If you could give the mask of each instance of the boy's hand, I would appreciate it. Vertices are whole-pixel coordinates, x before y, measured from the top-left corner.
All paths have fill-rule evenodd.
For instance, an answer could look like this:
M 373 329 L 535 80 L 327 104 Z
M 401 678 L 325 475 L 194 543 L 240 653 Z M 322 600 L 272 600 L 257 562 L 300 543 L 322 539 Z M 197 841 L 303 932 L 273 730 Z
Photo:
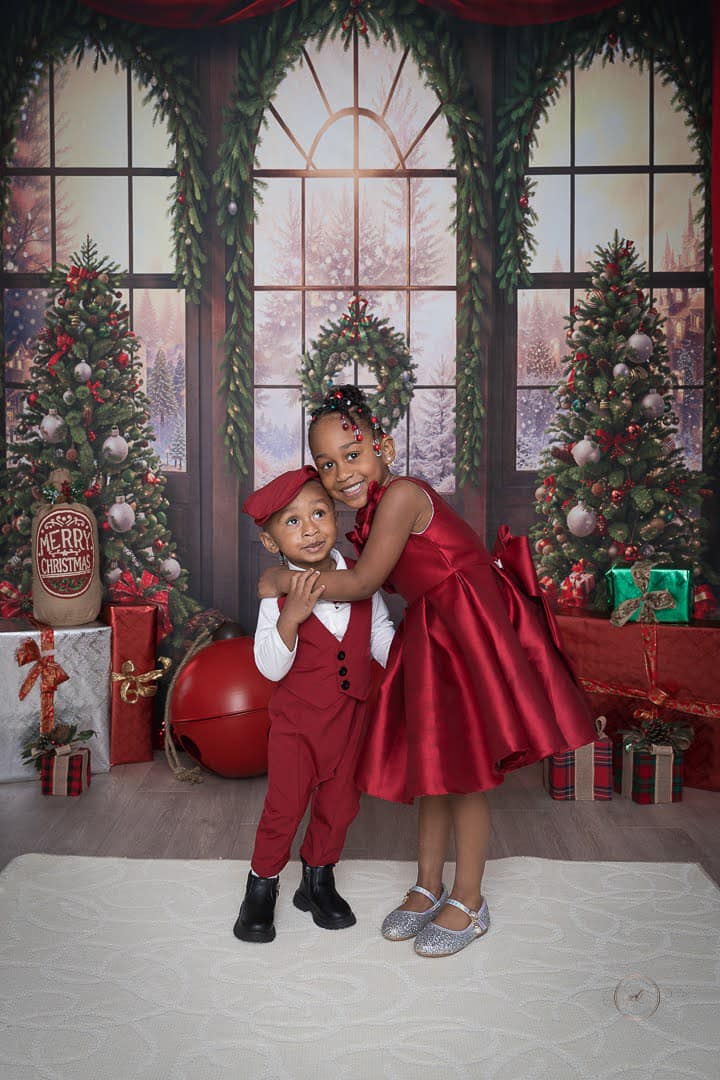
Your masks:
M 292 572 L 290 579 L 286 601 L 278 619 L 277 628 L 280 635 L 287 648 L 292 651 L 295 647 L 298 627 L 311 615 L 317 602 L 321 597 L 325 587 L 317 584 L 318 576 L 316 571 L 308 570 L 300 572 Z

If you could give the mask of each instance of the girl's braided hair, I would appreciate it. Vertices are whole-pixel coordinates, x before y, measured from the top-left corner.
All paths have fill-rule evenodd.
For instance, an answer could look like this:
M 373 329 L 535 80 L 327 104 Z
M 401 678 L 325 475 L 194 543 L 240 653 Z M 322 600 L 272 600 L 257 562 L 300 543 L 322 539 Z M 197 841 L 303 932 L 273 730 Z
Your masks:
M 363 421 L 369 426 L 372 436 L 372 446 L 376 455 L 380 455 L 382 439 L 384 434 L 378 418 L 369 407 L 364 391 L 355 385 L 344 385 L 330 388 L 322 401 L 311 413 L 311 423 L 326 415 L 339 414 L 344 429 L 352 428 L 355 440 L 361 442 L 364 437 L 358 422 Z

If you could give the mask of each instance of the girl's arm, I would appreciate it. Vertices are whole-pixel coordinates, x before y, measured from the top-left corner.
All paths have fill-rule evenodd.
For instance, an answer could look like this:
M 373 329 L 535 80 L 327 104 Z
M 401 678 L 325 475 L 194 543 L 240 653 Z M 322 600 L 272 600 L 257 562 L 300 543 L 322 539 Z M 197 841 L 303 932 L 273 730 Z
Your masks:
M 372 596 L 389 576 L 399 559 L 411 533 L 422 529 L 428 520 L 429 500 L 423 490 L 413 483 L 401 479 L 394 482 L 384 495 L 376 510 L 367 543 L 354 568 L 343 571 L 325 572 L 316 575 L 316 582 L 323 590 L 323 599 L 342 601 L 360 600 Z M 261 597 L 283 595 L 289 587 L 291 571 L 281 568 L 274 568 L 261 575 L 258 592 Z

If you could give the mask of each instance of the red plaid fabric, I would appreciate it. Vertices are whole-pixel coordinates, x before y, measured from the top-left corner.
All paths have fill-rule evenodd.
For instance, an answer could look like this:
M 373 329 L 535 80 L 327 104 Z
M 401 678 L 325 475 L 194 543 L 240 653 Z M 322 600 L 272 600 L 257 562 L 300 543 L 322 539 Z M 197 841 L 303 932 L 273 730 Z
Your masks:
M 78 796 L 91 784 L 90 748 L 80 748 L 66 758 L 67 766 L 67 776 L 65 777 L 64 766 L 57 768 L 60 759 L 54 754 L 43 755 L 40 759 L 40 770 L 41 792 L 46 795 Z
M 641 804 L 654 804 L 656 757 L 648 751 L 635 750 L 633 754 L 632 793 L 632 800 Z M 672 791 L 672 802 L 682 801 L 683 779 L 683 752 L 675 752 L 673 760 Z M 614 787 L 617 792 L 622 791 L 623 741 L 619 739 L 613 742 L 613 767 Z
M 575 751 L 568 751 L 561 754 L 556 754 L 546 759 L 545 771 L 546 787 L 552 798 L 559 800 L 575 800 Z M 594 800 L 612 800 L 613 784 L 613 766 L 612 747 L 608 738 L 594 742 L 594 771 L 593 796 Z

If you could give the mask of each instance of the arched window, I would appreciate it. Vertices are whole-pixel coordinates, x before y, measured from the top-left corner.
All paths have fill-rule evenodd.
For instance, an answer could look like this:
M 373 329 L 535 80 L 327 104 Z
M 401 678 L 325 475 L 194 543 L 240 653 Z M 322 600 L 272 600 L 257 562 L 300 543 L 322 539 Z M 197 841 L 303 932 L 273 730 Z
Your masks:
M 448 167 L 452 149 L 438 99 L 426 85 L 408 50 L 396 51 L 379 39 L 359 48 L 357 38 L 347 52 L 339 40 L 306 44 L 301 60 L 282 82 L 265 116 L 254 174 L 264 182 L 263 202 L 256 205 L 255 244 L 255 485 L 264 483 L 280 471 L 299 466 L 307 457 L 297 367 L 325 321 L 340 319 L 354 293 L 367 298 L 369 309 L 407 336 L 417 367 L 417 385 L 408 418 L 395 430 L 399 470 L 422 476 L 445 492 L 454 490 L 455 396 L 456 243 L 452 231 L 455 171 Z M 343 379 L 374 389 L 373 376 L 348 353 Z
M 8 165 L 11 204 L 3 239 L 2 291 L 5 338 L 6 436 L 11 441 L 38 334 L 48 300 L 46 269 L 58 262 L 68 262 L 88 233 L 100 251 L 128 271 L 125 295 L 134 329 L 140 339 L 157 441 L 154 447 L 168 471 L 186 471 L 185 303 L 172 278 L 173 260 L 168 204 L 174 181 L 167 131 L 153 121 L 153 107 L 142 103 L 146 92 L 127 70 L 109 63 L 94 70 L 91 55 L 78 68 L 72 58 L 37 75 L 35 90 L 23 103 L 16 154 Z
M 663 83 L 651 64 L 643 70 L 622 61 L 603 67 L 599 58 L 588 70 L 572 69 L 565 87 L 541 129 L 529 172 L 537 184 L 533 203 L 539 217 L 536 232 L 538 247 L 531 265 L 534 287 L 518 292 L 516 391 L 516 470 L 533 470 L 538 467 L 547 425 L 555 409 L 550 387 L 561 378 L 564 349 L 564 321 L 577 293 L 583 295 L 588 261 L 597 245 L 611 240 L 614 229 L 635 242 L 635 249 L 647 265 L 655 307 L 665 316 L 669 366 L 680 375 L 680 388 L 675 398 L 679 435 L 689 468 L 702 467 L 702 428 L 706 268 L 701 226 L 694 221 L 699 205 L 695 190 L 698 170 L 682 115 L 671 102 L 675 87 Z

